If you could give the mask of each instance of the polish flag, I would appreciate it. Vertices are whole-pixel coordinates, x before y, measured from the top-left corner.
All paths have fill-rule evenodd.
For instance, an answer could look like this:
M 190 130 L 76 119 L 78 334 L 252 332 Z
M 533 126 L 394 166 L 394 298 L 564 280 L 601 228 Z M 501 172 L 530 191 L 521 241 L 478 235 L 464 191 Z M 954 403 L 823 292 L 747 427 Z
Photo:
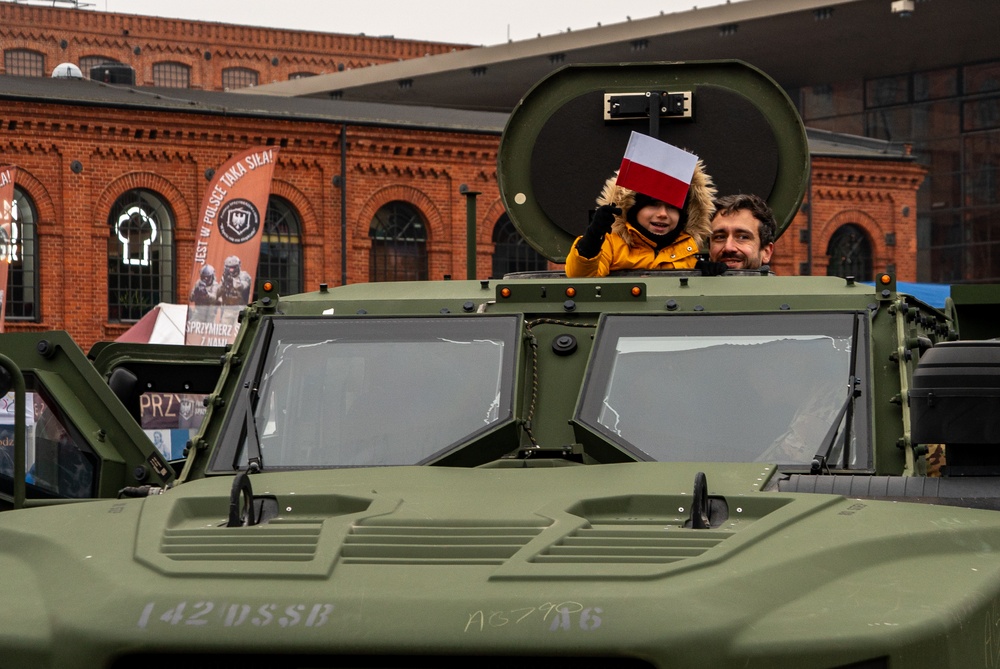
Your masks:
M 679 209 L 683 207 L 698 160 L 695 155 L 652 137 L 632 131 L 616 182 L 619 187 L 627 188 L 662 201 Z

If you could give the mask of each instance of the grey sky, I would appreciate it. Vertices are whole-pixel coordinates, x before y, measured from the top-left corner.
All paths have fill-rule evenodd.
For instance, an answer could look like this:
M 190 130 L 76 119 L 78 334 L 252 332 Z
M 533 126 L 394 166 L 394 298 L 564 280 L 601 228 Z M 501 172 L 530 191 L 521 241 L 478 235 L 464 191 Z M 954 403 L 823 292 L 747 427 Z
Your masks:
M 568 29 L 577 30 L 627 21 L 627 16 L 635 19 L 690 10 L 697 6 L 704 7 L 722 4 L 728 0 L 496 0 L 489 2 L 473 0 L 293 0 L 85 0 L 92 5 L 88 11 L 105 11 L 332 33 L 363 33 L 370 36 L 390 35 L 399 38 L 481 45 L 489 45 L 564 32 Z

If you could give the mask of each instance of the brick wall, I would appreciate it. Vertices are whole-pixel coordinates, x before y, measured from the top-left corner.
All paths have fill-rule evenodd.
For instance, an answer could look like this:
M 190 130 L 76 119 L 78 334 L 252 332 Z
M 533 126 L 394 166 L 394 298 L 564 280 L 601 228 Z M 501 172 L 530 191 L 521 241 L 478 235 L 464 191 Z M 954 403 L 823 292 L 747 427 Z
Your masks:
M 255 144 L 281 145 L 271 193 L 287 200 L 301 217 L 305 290 L 341 283 L 341 227 L 340 188 L 347 189 L 348 283 L 368 281 L 369 230 L 374 213 L 384 204 L 401 199 L 415 208 L 428 224 L 429 278 L 466 277 L 465 198 L 458 191 L 463 183 L 482 193 L 477 200 L 477 268 L 481 278 L 489 276 L 492 228 L 502 213 L 495 171 L 498 136 L 347 126 L 347 175 L 336 187 L 332 180 L 340 171 L 340 125 L 268 120 L 265 127 L 259 120 L 196 114 L 67 106 L 41 102 L 6 102 L 0 105 L 0 162 L 18 165 L 17 185 L 36 203 L 41 317 L 39 323 L 7 322 L 7 331 L 67 329 L 85 349 L 98 340 L 116 337 L 129 326 L 108 321 L 107 289 L 108 217 L 117 198 L 135 187 L 154 191 L 167 201 L 175 216 L 175 296 L 185 296 L 193 262 L 198 209 L 207 186 L 206 169 L 215 169 L 235 153 Z M 70 168 L 75 160 L 83 166 L 78 174 Z
M 24 48 L 44 54 L 46 74 L 65 61 L 79 64 L 84 57 L 99 56 L 132 66 L 135 71 L 137 85 L 153 85 L 153 63 L 175 62 L 191 67 L 191 88 L 222 91 L 222 70 L 232 67 L 249 68 L 258 71 L 260 84 L 287 80 L 290 75 L 304 72 L 319 74 L 470 48 L 462 45 L 339 34 L 317 33 L 101 12 L 89 9 L 71 9 L 25 5 L 0 1 L 0 43 L 4 50 Z M 0 74 L 6 73 L 4 63 L 0 61 Z
M 916 281 L 917 271 L 916 207 L 917 192 L 926 174 L 925 168 L 907 161 L 865 160 L 823 157 L 813 157 L 810 190 L 802 207 L 783 236 L 777 241 L 771 265 L 778 274 L 797 275 L 804 266 L 811 261 L 811 275 L 826 275 L 830 260 L 827 254 L 832 236 L 844 225 L 854 225 L 862 230 L 872 250 L 872 271 L 876 273 L 892 270 L 899 281 Z M 858 281 L 870 281 L 873 277 L 859 277 Z

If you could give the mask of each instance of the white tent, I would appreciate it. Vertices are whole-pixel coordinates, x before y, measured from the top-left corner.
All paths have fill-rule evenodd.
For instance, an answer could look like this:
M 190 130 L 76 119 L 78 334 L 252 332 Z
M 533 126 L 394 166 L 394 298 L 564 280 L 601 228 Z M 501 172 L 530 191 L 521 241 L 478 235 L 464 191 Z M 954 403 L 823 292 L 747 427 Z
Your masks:
M 185 331 L 188 305 L 180 304 L 160 303 L 146 314 L 127 331 L 117 338 L 117 342 L 127 342 L 184 345 Z

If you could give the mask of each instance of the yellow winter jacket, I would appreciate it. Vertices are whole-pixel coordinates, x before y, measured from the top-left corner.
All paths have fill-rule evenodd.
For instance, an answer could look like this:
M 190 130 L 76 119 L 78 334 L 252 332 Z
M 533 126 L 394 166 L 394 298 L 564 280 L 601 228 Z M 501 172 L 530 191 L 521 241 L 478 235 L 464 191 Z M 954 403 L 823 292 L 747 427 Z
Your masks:
M 606 235 L 600 252 L 593 258 L 588 259 L 581 256 L 576 248 L 581 238 L 575 240 L 566 260 L 565 270 L 568 277 L 598 277 L 607 276 L 610 271 L 641 269 L 693 269 L 697 261 L 695 254 L 699 252 L 697 242 L 683 230 L 673 243 L 656 251 L 655 245 L 629 224 L 626 224 L 628 235 L 620 234 L 624 231 L 612 231 Z M 627 243 L 626 238 L 631 239 L 631 244 Z

